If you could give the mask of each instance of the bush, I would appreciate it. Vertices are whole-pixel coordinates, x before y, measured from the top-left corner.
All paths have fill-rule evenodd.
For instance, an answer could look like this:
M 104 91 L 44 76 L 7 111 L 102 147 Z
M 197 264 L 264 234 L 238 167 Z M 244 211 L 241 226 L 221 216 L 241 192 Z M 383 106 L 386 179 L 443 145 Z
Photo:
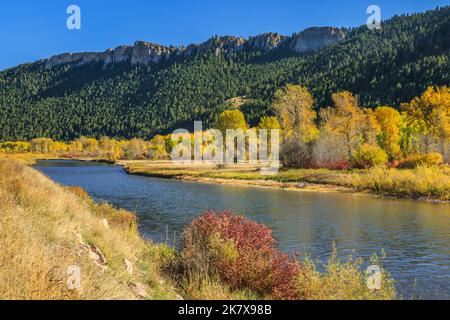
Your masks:
M 364 144 L 357 149 L 352 155 L 352 163 L 354 167 L 359 168 L 369 168 L 377 166 L 384 165 L 388 162 L 388 156 L 386 152 L 379 147 L 367 144 Z
M 218 278 L 226 283 L 234 290 L 243 290 L 248 289 L 254 291 L 263 296 L 269 296 L 275 299 L 297 299 L 297 291 L 295 285 L 295 279 L 298 275 L 300 270 L 299 265 L 285 254 L 278 251 L 275 247 L 276 242 L 272 236 L 272 230 L 265 226 L 249 220 L 244 217 L 234 215 L 228 212 L 217 214 L 213 212 L 208 212 L 192 222 L 187 228 L 182 239 L 181 256 L 184 272 L 190 277 L 200 274 L 207 274 L 213 278 Z
M 416 168 L 420 166 L 425 166 L 429 167 L 441 165 L 443 164 L 443 156 L 439 153 L 433 152 L 435 153 L 431 153 L 420 155 L 421 154 L 412 155 L 408 157 L 404 160 L 399 163 L 397 167 L 406 169 L 407 168 L 411 169 Z
M 327 264 L 326 272 L 318 272 L 314 263 L 308 257 L 302 261 L 290 259 L 287 255 L 278 251 L 275 247 L 276 242 L 272 236 L 271 229 L 265 226 L 228 212 L 220 213 L 208 212 L 195 220 L 187 227 L 183 235 L 179 252 L 169 251 L 163 259 L 163 266 L 175 281 L 181 285 L 185 297 L 189 299 L 210 299 L 215 298 L 230 299 L 342 299 L 395 299 L 396 295 L 392 279 L 382 267 L 383 285 L 382 290 L 369 290 L 367 286 L 367 274 L 361 270 L 363 259 L 355 261 L 350 257 L 350 262 L 341 262 L 337 257 L 337 251 L 333 250 L 333 257 Z M 372 264 L 380 265 L 376 260 Z

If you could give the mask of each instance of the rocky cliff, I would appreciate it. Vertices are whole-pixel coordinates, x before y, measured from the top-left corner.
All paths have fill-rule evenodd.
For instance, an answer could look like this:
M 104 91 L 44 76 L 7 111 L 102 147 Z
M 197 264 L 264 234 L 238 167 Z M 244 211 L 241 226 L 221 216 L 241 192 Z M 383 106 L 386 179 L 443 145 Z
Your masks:
M 48 69 L 63 64 L 72 64 L 78 66 L 90 63 L 102 63 L 106 66 L 115 63 L 128 62 L 132 65 L 153 63 L 157 63 L 163 59 L 169 59 L 172 55 L 181 56 L 186 58 L 202 53 L 211 52 L 217 55 L 221 53 L 231 53 L 246 50 L 254 50 L 261 51 L 265 53 L 281 47 L 285 47 L 296 53 L 303 53 L 318 50 L 328 46 L 333 45 L 345 39 L 345 31 L 341 29 L 329 27 L 323 27 L 319 28 L 311 28 L 295 34 L 290 37 L 281 35 L 276 33 L 265 33 L 246 39 L 242 37 L 227 36 L 221 37 L 216 36 L 201 44 L 193 44 L 186 47 L 168 47 L 142 41 L 137 41 L 133 46 L 122 46 L 99 53 L 92 52 L 80 53 L 66 53 L 49 58 L 45 62 Z
M 344 30 L 338 28 L 328 27 L 324 27 L 320 28 L 311 28 L 307 29 L 302 32 L 293 35 L 290 39 L 289 47 L 296 52 L 301 53 L 312 51 L 316 51 L 325 47 L 333 45 L 345 39 L 346 34 Z

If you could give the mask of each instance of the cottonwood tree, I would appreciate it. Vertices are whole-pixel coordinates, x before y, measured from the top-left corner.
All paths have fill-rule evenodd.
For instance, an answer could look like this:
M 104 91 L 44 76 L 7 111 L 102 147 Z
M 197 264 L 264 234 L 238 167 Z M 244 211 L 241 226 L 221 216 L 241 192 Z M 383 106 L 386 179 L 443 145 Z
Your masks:
M 234 110 L 227 110 L 222 113 L 219 115 L 218 124 L 218 128 L 225 136 L 226 130 L 240 130 L 238 129 L 246 130 L 248 129 L 248 125 L 246 122 L 244 115 L 240 110 L 236 109 Z
M 418 137 L 423 137 L 424 151 L 428 153 L 434 142 L 440 142 L 443 147 L 449 142 L 450 134 L 450 88 L 446 86 L 442 87 L 430 87 L 419 97 L 414 98 L 411 102 L 402 104 L 402 108 L 406 115 L 406 123 Z
M 30 148 L 33 152 L 46 153 L 51 153 L 53 150 L 53 146 L 54 142 L 52 139 L 48 138 L 36 138 L 31 141 L 31 148 Z
M 400 138 L 400 132 L 403 127 L 403 121 L 402 117 L 398 111 L 390 107 L 385 106 L 383 107 L 379 107 L 373 112 L 376 118 L 379 125 L 381 131 L 378 137 L 378 144 L 385 150 L 388 155 L 390 160 L 392 160 L 401 157 Z
M 125 156 L 129 159 L 144 159 L 147 153 L 148 149 L 148 147 L 145 141 L 141 139 L 131 139 L 127 144 L 125 148 Z
M 267 142 L 266 144 L 264 141 L 259 140 L 259 151 L 264 150 L 264 145 L 268 152 L 261 152 L 267 154 L 270 158 L 272 149 L 271 147 L 272 145 L 272 130 L 281 130 L 281 126 L 277 118 L 278 117 L 269 117 L 265 116 L 263 117 L 262 117 L 257 127 L 258 133 L 259 134 L 258 139 L 261 139 L 262 137 L 259 131 L 260 130 L 266 130 L 267 136 L 266 138 Z M 281 139 L 281 136 L 278 137 Z
M 342 135 L 345 139 L 345 146 L 348 158 L 351 158 L 352 152 L 355 146 L 357 146 L 364 128 L 364 112 L 359 106 L 357 98 L 351 93 L 347 91 L 332 94 L 332 100 L 334 103 L 334 108 L 326 108 L 322 109 L 320 115 L 322 127 L 327 134 Z
M 258 130 L 262 129 L 267 130 L 267 135 L 269 143 L 270 145 L 271 137 L 271 130 L 281 130 L 281 126 L 277 118 L 275 117 L 262 117 L 257 127 L 257 131 Z
M 288 167 L 301 167 L 306 165 L 310 162 L 311 144 L 319 137 L 319 131 L 316 125 L 317 114 L 313 108 L 314 100 L 312 96 L 306 88 L 296 85 L 288 85 L 281 89 L 277 90 L 274 96 L 273 107 L 278 117 L 283 133 L 283 139 L 281 157 L 284 165 Z
M 316 125 L 317 114 L 313 108 L 314 100 L 312 96 L 306 88 L 296 85 L 289 85 L 276 91 L 273 103 L 273 107 L 278 117 L 285 138 L 294 137 L 305 143 L 310 143 L 317 139 L 319 135 L 319 131 Z
M 371 145 L 377 145 L 377 138 L 381 131 L 381 129 L 373 110 L 368 108 L 362 109 L 363 113 L 361 119 L 361 134 L 362 142 Z
M 227 110 L 223 112 L 219 115 L 218 124 L 218 129 L 222 132 L 223 136 L 226 146 L 226 150 L 227 154 L 230 158 L 234 158 L 234 162 L 238 162 L 239 160 L 245 158 L 245 150 L 248 146 L 248 140 L 245 138 L 244 133 L 249 127 L 246 121 L 243 113 L 240 110 L 237 109 L 233 110 Z M 234 130 L 234 136 L 231 135 L 227 136 L 227 130 Z M 242 141 L 239 139 L 240 135 L 244 137 Z M 244 148 L 239 144 L 243 141 Z M 230 140 L 231 146 L 228 145 L 228 139 Z

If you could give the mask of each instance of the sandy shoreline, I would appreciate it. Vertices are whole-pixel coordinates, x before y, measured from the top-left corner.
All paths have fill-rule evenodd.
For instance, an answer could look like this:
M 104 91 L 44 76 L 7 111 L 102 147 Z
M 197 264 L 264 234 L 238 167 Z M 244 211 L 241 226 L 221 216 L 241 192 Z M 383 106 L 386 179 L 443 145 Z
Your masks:
M 356 193 L 353 189 L 349 188 L 329 185 L 319 184 L 303 183 L 283 182 L 264 180 L 254 180 L 234 179 L 214 178 L 200 177 L 186 176 L 175 178 L 178 180 L 190 182 L 194 182 L 212 184 L 257 187 L 262 188 L 287 190 L 291 191 L 314 192 L 332 193 L 337 192 Z

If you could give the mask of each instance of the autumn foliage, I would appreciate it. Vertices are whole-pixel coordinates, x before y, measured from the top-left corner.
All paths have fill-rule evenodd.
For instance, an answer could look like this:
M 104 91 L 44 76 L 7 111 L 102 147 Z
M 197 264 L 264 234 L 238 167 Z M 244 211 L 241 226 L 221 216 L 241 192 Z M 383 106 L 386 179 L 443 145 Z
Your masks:
M 433 165 L 450 162 L 450 88 L 446 86 L 438 87 L 430 87 L 420 96 L 395 108 L 383 105 L 373 109 L 361 106 L 357 96 L 348 91 L 335 92 L 331 97 L 333 107 L 322 107 L 318 112 L 313 97 L 305 87 L 288 84 L 274 93 L 272 111 L 276 116 L 262 117 L 255 131 L 266 128 L 270 139 L 270 129 L 280 129 L 280 159 L 285 167 L 304 168 L 348 169 L 351 164 L 358 168 L 367 168 L 380 165 L 402 168 L 401 163 L 405 163 L 405 167 L 414 167 L 414 164 L 423 165 Z M 0 153 L 29 153 L 48 154 L 70 159 L 93 158 L 114 162 L 118 160 L 169 160 L 172 152 L 178 143 L 172 140 L 172 135 L 156 135 L 149 142 L 142 139 L 120 140 L 104 137 L 98 139 L 91 137 L 81 137 L 69 143 L 56 141 L 46 138 L 37 138 L 30 141 L 0 142 Z M 227 129 L 247 130 L 249 126 L 242 111 L 235 108 L 221 113 L 215 125 L 225 134 Z M 215 140 L 208 132 L 202 133 L 205 141 L 201 141 L 201 151 L 206 152 Z M 428 161 L 426 154 L 433 154 L 435 158 Z M 443 161 L 437 161 L 437 153 L 442 156 Z M 194 133 L 187 136 L 194 142 Z
M 257 292 L 263 296 L 267 295 L 275 299 L 297 299 L 297 292 L 295 286 L 295 279 L 299 273 L 300 266 L 285 254 L 278 251 L 275 246 L 276 242 L 273 237 L 271 229 L 265 226 L 228 212 L 219 213 L 207 212 L 190 224 L 184 234 L 182 243 L 181 254 L 185 270 L 191 273 L 204 273 L 218 277 L 235 289 L 247 289 Z

